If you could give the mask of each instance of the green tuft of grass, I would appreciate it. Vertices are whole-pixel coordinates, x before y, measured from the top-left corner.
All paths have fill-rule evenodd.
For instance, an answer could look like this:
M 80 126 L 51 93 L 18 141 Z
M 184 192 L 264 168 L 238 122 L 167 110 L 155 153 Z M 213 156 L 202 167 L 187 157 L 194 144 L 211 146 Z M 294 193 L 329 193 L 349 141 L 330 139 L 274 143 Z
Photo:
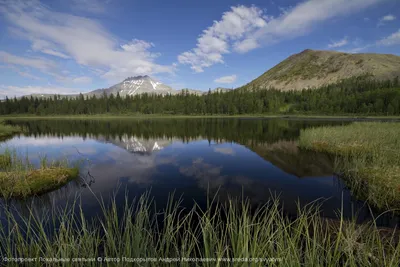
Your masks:
M 57 189 L 61 187 L 78 176 L 79 172 L 78 168 L 52 167 L 47 168 L 42 168 L 37 170 L 25 171 L 18 171 L 0 172 L 0 195 L 9 198 L 9 197 L 22 198 L 34 195 L 39 195 Z
M 355 194 L 357 194 L 379 208 L 400 208 L 400 140 L 399 136 L 400 130 L 400 123 L 368 122 L 359 122 L 344 126 L 321 127 L 302 130 L 299 139 L 299 146 L 303 148 L 331 154 L 335 156 L 336 167 L 336 171 L 343 174 Z
M 0 227 L 0 257 L 5 258 L 82 258 L 94 258 L 94 261 L 75 262 L 72 266 L 98 266 L 97 257 L 114 259 L 118 262 L 102 262 L 109 266 L 274 266 L 397 266 L 400 261 L 400 246 L 397 229 L 383 232 L 373 222 L 358 226 L 354 221 L 345 221 L 342 216 L 338 221 L 329 221 L 320 217 L 318 206 L 312 204 L 298 209 L 298 213 L 295 219 L 288 218 L 281 209 L 277 198 L 254 210 L 247 199 L 230 199 L 222 204 L 212 200 L 205 210 L 195 204 L 191 209 L 185 210 L 180 206 L 180 202 L 171 197 L 164 208 L 157 209 L 147 193 L 134 202 L 129 202 L 127 196 L 124 203 L 117 203 L 114 197 L 108 206 L 101 202 L 102 212 L 93 220 L 86 219 L 81 204 L 72 203 L 63 210 L 39 217 L 34 211 L 24 215 L 6 210 L 4 217 L 11 227 Z M 53 262 L 50 266 L 66 266 L 61 262 Z M 19 266 L 20 262 L 9 262 L 9 266 Z M 129 259 L 143 260 L 140 262 L 129 262 Z M 40 266 L 45 263 L 37 261 L 36 266 Z
M 14 134 L 21 132 L 21 129 L 19 127 L 8 125 L 3 124 L 3 123 L 0 119 L 0 139 L 3 139 L 12 136 Z
M 0 157 L 0 196 L 6 198 L 23 198 L 35 195 L 39 195 L 60 188 L 72 180 L 77 178 L 79 175 L 79 167 L 69 167 L 68 161 L 58 161 L 48 162 L 47 157 L 40 157 L 40 168 L 36 169 L 34 167 L 27 157 L 24 159 L 18 156 L 15 150 L 11 151 L 7 149 Z
M 10 154 L 6 153 L 4 154 L 0 154 L 0 169 L 4 169 L 3 170 L 10 167 L 11 165 L 11 158 Z

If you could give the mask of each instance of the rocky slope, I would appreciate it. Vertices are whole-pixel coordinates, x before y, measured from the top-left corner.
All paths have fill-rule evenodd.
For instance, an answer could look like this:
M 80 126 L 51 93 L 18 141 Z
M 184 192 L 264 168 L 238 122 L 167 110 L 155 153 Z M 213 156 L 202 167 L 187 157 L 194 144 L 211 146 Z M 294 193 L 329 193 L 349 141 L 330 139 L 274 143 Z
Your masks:
M 253 89 L 265 89 L 274 88 L 282 90 L 300 90 L 306 88 L 310 88 L 319 87 L 323 85 L 334 83 L 340 80 L 356 76 L 367 74 L 371 74 L 374 79 L 392 79 L 400 75 L 400 56 L 385 54 L 374 54 L 370 53 L 360 54 L 354 54 L 332 51 L 321 51 L 308 49 L 291 56 L 269 70 L 256 79 L 244 86 L 244 88 Z
M 133 96 L 133 95 L 146 93 L 153 94 L 161 94 L 165 95 L 167 94 L 171 94 L 175 92 L 175 90 L 168 86 L 157 81 L 146 75 L 147 76 L 140 76 L 130 77 L 119 83 L 106 89 L 99 89 L 86 94 L 91 95 L 101 96 L 105 93 L 108 95 L 115 94 L 116 96 L 118 92 L 122 98 L 128 95 Z

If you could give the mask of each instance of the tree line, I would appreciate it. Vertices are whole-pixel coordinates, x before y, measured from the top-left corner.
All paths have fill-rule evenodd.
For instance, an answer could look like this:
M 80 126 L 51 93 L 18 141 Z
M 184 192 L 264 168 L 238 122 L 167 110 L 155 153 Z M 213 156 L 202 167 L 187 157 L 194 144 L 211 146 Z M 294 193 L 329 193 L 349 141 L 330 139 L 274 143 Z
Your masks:
M 337 83 L 316 88 L 297 91 L 282 91 L 271 88 L 267 90 L 254 88 L 250 90 L 246 86 L 227 92 L 209 92 L 203 95 L 191 94 L 185 90 L 175 95 L 165 95 L 145 94 L 122 97 L 118 94 L 114 95 L 90 96 L 81 94 L 76 97 L 66 97 L 58 95 L 48 98 L 25 96 L 20 98 L 6 99 L 0 102 L 0 115 L 21 114 L 52 115 L 80 115 L 103 114 L 159 114 L 182 115 L 210 115 L 219 114 L 230 115 L 253 114 L 351 114 L 376 115 L 400 115 L 400 86 L 398 77 L 392 80 L 380 81 L 374 80 L 366 76 L 361 76 L 343 80 Z
M 192 119 L 170 119 L 166 120 L 162 119 L 155 119 L 147 120 L 143 119 L 131 120 L 122 119 L 106 120 L 16 120 L 5 121 L 7 124 L 21 127 L 25 133 L 35 137 L 48 136 L 54 136 L 61 138 L 72 136 L 79 136 L 83 138 L 100 138 L 116 140 L 120 140 L 126 135 L 146 139 L 179 139 L 185 142 L 195 139 L 201 138 L 209 140 L 241 143 L 244 144 L 255 144 L 272 143 L 282 140 L 295 140 L 300 134 L 301 129 L 326 125 L 343 125 L 344 122 L 338 121 L 323 122 L 319 121 L 289 120 L 281 120 L 277 119 L 265 120 L 230 119 L 215 118 L 211 119 L 206 118 Z

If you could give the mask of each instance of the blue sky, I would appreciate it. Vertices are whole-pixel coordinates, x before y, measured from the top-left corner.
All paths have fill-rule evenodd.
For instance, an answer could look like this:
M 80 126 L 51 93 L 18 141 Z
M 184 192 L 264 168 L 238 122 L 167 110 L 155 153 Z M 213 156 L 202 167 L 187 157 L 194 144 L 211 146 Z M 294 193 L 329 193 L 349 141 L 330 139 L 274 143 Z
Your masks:
M 322 50 L 336 50 L 353 53 L 375 52 L 400 55 L 400 0 L 312 0 L 298 1 L 290 0 L 218 1 L 106 0 L 53 0 L 49 1 L 27 0 L 0 0 L 0 97 L 39 93 L 57 93 L 61 94 L 83 92 L 109 87 L 129 76 L 149 75 L 176 89 L 188 88 L 206 90 L 220 86 L 234 88 L 249 82 L 287 57 L 308 48 Z

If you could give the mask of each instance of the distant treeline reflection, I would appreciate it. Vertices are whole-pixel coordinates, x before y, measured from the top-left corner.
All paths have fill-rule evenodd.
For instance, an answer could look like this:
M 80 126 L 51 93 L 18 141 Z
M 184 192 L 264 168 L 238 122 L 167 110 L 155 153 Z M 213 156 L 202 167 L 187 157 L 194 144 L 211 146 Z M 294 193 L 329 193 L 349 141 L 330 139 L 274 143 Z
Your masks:
M 169 119 L 131 120 L 123 119 L 117 120 L 35 120 L 25 121 L 21 120 L 9 121 L 7 123 L 13 125 L 18 125 L 22 127 L 27 135 L 37 137 L 45 135 L 55 136 L 60 138 L 68 136 L 80 136 L 84 138 L 97 137 L 120 139 L 124 135 L 130 135 L 145 139 L 156 138 L 173 138 L 180 139 L 184 142 L 201 137 L 210 141 L 219 141 L 245 143 L 252 141 L 259 143 L 270 143 L 282 140 L 292 140 L 298 137 L 301 129 L 312 127 L 317 127 L 323 125 L 340 125 L 346 122 L 331 121 L 327 122 L 317 121 L 303 121 L 276 119 Z

